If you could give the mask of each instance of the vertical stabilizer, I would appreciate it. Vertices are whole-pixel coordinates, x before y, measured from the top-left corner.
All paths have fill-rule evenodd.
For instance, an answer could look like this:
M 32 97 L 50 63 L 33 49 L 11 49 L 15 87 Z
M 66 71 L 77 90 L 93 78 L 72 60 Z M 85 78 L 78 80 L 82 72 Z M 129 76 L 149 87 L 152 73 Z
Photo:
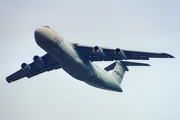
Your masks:
M 113 68 L 113 70 L 112 74 L 111 74 L 114 78 L 119 84 L 120 85 L 122 81 L 123 77 L 125 73 L 125 71 L 129 71 L 130 70 L 126 67 L 129 66 L 151 66 L 149 64 L 143 63 L 131 62 L 125 61 L 121 61 L 117 60 L 117 61 L 113 63 L 104 69 L 107 71 L 112 70 Z
M 125 71 L 128 71 L 127 67 L 120 62 L 121 61 L 117 61 L 115 62 L 116 64 L 111 75 L 114 77 L 114 78 L 119 84 L 120 85 L 122 81 L 123 77 L 125 73 Z

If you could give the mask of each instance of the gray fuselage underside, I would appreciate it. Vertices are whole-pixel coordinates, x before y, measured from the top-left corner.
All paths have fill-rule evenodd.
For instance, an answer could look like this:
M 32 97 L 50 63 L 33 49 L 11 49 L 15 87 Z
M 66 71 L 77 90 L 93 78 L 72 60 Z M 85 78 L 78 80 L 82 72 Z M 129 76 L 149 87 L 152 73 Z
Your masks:
M 71 43 L 68 42 L 58 34 L 54 31 L 52 29 L 43 27 L 44 28 L 38 28 L 35 32 L 35 38 L 38 45 L 53 57 L 58 61 L 62 68 L 64 70 L 70 75 L 75 78 L 79 80 L 83 81 L 92 86 L 104 89 L 115 91 L 122 92 L 122 90 L 120 86 L 114 78 L 108 73 L 103 69 L 100 68 L 85 57 L 76 51 L 75 46 Z

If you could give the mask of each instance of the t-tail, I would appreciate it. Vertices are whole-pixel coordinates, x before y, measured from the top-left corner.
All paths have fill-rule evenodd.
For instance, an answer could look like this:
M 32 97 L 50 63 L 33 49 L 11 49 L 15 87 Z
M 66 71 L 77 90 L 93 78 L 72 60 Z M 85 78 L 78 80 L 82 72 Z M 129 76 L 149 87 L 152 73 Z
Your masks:
M 119 84 L 120 86 L 122 81 L 122 80 L 125 73 L 125 71 L 129 71 L 128 67 L 126 66 L 151 66 L 148 64 L 144 63 L 130 62 L 117 60 L 117 61 L 113 63 L 105 68 L 103 68 L 107 71 L 113 70 L 111 74 L 114 78 Z

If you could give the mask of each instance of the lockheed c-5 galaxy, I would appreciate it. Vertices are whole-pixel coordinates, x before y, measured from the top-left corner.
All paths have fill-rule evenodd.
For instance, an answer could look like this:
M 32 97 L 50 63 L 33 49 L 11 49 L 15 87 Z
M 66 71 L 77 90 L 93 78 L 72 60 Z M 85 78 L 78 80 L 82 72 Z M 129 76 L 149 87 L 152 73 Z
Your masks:
M 92 86 L 103 89 L 112 91 L 123 92 L 120 86 L 124 75 L 125 71 L 129 71 L 128 70 L 127 66 L 150 66 L 149 64 L 143 63 L 129 62 L 124 60 L 149 60 L 149 58 L 174 58 L 172 55 L 164 53 L 156 53 L 148 52 L 134 51 L 116 48 L 117 49 L 113 49 L 96 46 L 87 46 L 75 43 L 68 42 L 62 37 L 52 29 L 48 26 L 44 26 L 36 29 L 34 34 L 36 42 L 41 48 L 47 52 L 44 56 L 40 57 L 36 55 L 33 59 L 34 62 L 30 63 L 31 64 L 22 63 L 20 70 L 9 76 L 6 79 L 8 83 L 15 81 L 24 77 L 30 78 L 41 73 L 52 70 L 61 68 L 67 72 L 71 76 Z M 92 62 L 94 61 L 115 61 L 115 62 L 103 69 L 102 69 Z M 113 70 L 111 74 L 108 73 L 108 71 Z

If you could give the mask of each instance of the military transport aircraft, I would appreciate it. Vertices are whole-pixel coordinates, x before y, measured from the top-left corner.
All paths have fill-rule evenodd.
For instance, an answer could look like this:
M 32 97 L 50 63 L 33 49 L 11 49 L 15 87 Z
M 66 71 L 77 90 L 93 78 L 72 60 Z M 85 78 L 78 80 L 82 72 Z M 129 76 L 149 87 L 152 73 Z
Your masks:
M 174 58 L 172 55 L 164 53 L 156 53 L 148 52 L 134 51 L 116 48 L 117 49 L 113 49 L 96 46 L 89 46 L 73 43 L 68 42 L 62 37 L 52 29 L 48 26 L 44 26 L 36 29 L 34 34 L 36 42 L 41 48 L 48 53 L 41 57 L 37 56 L 32 57 L 34 62 L 28 64 L 22 63 L 20 70 L 9 76 L 6 79 L 8 83 L 15 81 L 24 77 L 30 78 L 44 72 L 54 70 L 61 68 L 67 72 L 71 76 L 92 86 L 103 89 L 112 91 L 123 92 L 120 86 L 124 75 L 125 71 L 129 71 L 128 70 L 127 66 L 150 66 L 149 64 L 132 62 L 124 61 L 127 60 L 149 60 L 149 58 Z M 99 68 L 93 61 L 115 61 L 115 62 L 103 69 Z M 113 70 L 111 74 L 108 73 L 108 71 Z

